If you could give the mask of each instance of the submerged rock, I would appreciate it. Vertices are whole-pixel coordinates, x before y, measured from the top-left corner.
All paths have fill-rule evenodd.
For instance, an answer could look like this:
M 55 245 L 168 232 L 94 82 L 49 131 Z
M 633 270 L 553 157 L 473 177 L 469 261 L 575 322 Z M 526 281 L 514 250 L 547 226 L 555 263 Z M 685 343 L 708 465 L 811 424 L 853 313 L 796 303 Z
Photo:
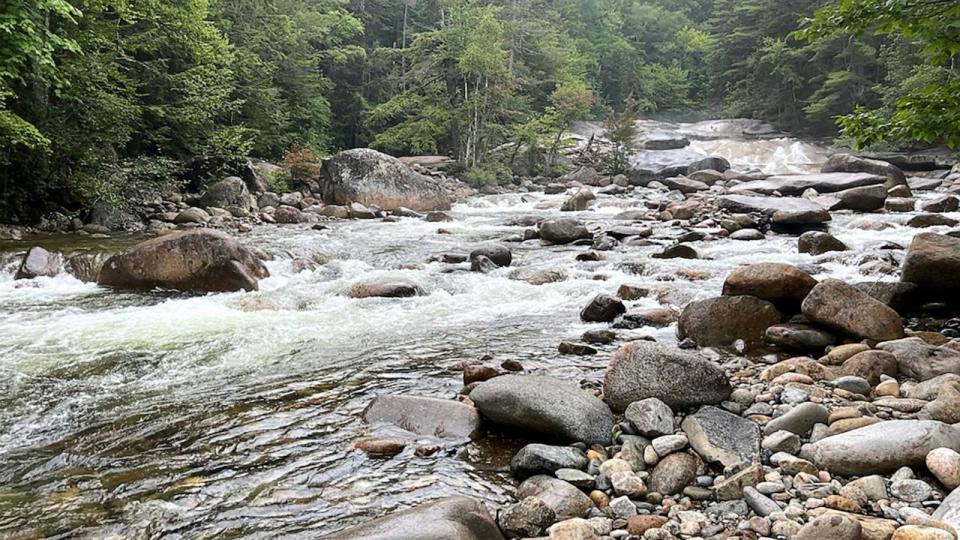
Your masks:
M 421 505 L 411 509 L 393 513 L 374 520 L 325 537 L 326 540 L 409 540 L 413 538 L 420 540 L 503 540 L 503 536 L 496 524 L 482 503 L 470 498 L 457 496 Z
M 604 377 L 604 397 L 614 410 L 623 411 L 633 402 L 648 398 L 657 398 L 674 409 L 705 404 L 717 404 L 727 399 L 732 389 L 722 369 L 698 355 L 668 345 L 643 341 L 634 341 L 624 345 L 613 355 Z
M 374 278 L 359 282 L 350 287 L 347 293 L 349 297 L 359 299 L 375 297 L 392 298 L 402 298 L 418 296 L 423 293 L 422 289 L 416 284 L 408 280 L 399 278 Z
M 375 398 L 362 413 L 363 420 L 369 423 L 384 422 L 392 424 L 412 433 L 443 438 L 471 439 L 476 437 L 480 430 L 480 415 L 475 408 L 457 401 L 413 396 L 391 395 L 380 395 Z
M 575 442 L 582 441 L 591 444 L 609 444 L 613 426 L 613 416 L 608 406 L 590 393 L 569 382 L 551 377 L 540 376 L 504 375 L 482 383 L 476 387 L 470 395 L 476 406 L 485 417 L 496 423 L 512 427 L 536 432 Z
M 849 248 L 841 241 L 828 233 L 816 231 L 809 231 L 800 236 L 798 240 L 798 249 L 799 253 L 804 253 L 816 256 L 821 255 L 825 253 L 839 251 L 847 251 Z
M 210 230 L 193 230 L 159 237 L 137 244 L 123 253 L 112 257 L 105 262 L 98 277 L 98 285 L 123 289 L 150 289 L 158 287 L 186 291 L 209 292 L 221 292 L 243 290 L 258 290 L 259 280 L 269 275 L 265 266 L 254 254 L 224 232 Z

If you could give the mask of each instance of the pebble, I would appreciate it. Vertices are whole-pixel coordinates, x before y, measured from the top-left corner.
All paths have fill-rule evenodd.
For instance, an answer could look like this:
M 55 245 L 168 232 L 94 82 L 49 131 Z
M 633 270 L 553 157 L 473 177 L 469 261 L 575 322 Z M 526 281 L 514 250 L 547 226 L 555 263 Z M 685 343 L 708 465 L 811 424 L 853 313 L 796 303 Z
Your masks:
M 608 508 L 614 517 L 626 519 L 637 515 L 637 509 L 634 503 L 626 495 L 609 500 Z
M 661 458 L 678 451 L 686 447 L 688 443 L 687 436 L 680 434 L 668 435 L 656 438 L 652 442 L 652 447 L 656 453 Z

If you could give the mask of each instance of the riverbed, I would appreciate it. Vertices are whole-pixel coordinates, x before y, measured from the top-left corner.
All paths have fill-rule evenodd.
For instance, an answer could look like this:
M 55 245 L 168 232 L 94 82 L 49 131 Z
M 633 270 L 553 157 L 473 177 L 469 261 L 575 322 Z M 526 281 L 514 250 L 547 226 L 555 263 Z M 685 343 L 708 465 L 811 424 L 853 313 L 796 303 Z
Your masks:
M 558 217 L 565 195 L 515 193 L 472 198 L 452 208 L 450 222 L 432 223 L 416 219 L 329 222 L 325 231 L 304 226 L 262 226 L 238 237 L 243 244 L 270 254 L 269 273 L 257 292 L 195 296 L 168 292 L 120 293 L 66 275 L 15 282 L 16 255 L 30 244 L 60 249 L 117 250 L 137 239 L 81 240 L 77 237 L 40 237 L 0 245 L 5 260 L 0 277 L 0 538 L 314 538 L 391 510 L 453 494 L 469 495 L 496 505 L 510 501 L 513 484 L 507 465 L 519 441 L 496 435 L 425 458 L 406 453 L 390 459 L 371 459 L 351 446 L 371 429 L 358 419 L 362 410 L 379 392 L 453 398 L 462 387 L 460 368 L 464 362 L 518 360 L 526 369 L 596 386 L 613 348 L 585 357 L 559 355 L 557 345 L 595 327 L 579 321 L 579 310 L 598 292 L 614 293 L 623 282 L 667 288 L 675 305 L 719 294 L 725 275 L 742 262 L 781 261 L 815 268 L 818 274 L 848 280 L 897 279 L 896 275 L 862 276 L 856 266 L 882 242 L 908 243 L 917 230 L 903 226 L 913 212 L 874 217 L 837 212 L 829 230 L 853 249 L 817 260 L 797 253 L 795 236 L 772 235 L 759 242 L 724 240 L 691 243 L 702 256 L 697 260 L 651 260 L 658 247 L 619 247 L 600 262 L 575 262 L 583 247 L 541 246 L 538 240 L 512 244 L 514 265 L 486 274 L 470 272 L 468 266 L 428 261 L 443 253 L 465 254 L 481 244 L 520 234 L 538 219 Z M 757 168 L 771 173 L 815 170 L 830 149 L 789 138 L 766 140 L 699 139 L 674 157 L 637 154 L 650 164 L 708 154 L 724 155 L 738 169 Z M 349 299 L 344 292 L 361 279 L 390 275 L 411 279 L 427 293 L 410 299 Z M 621 213 L 662 195 L 653 189 L 637 189 L 630 198 L 601 197 L 590 211 L 562 214 L 606 227 Z M 537 286 L 513 278 L 533 270 L 562 270 L 566 280 Z M 620 338 L 651 336 L 662 341 L 675 340 L 675 326 L 620 331 Z M 666 244 L 685 230 L 659 227 L 652 240 Z M 884 231 L 859 228 L 871 218 L 894 224 Z M 631 307 L 657 307 L 652 297 L 631 303 Z

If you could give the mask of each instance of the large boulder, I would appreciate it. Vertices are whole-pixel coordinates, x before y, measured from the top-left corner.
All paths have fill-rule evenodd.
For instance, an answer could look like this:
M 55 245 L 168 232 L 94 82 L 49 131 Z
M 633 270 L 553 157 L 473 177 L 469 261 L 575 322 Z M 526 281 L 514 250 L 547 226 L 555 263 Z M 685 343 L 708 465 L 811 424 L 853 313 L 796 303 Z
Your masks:
M 705 170 L 714 170 L 722 173 L 730 169 L 731 166 L 728 160 L 722 157 L 712 156 L 691 163 L 687 168 L 687 174 L 691 174 L 698 171 Z
M 539 226 L 540 237 L 544 240 L 554 244 L 568 244 L 579 240 L 592 239 L 593 235 L 580 221 L 573 219 L 555 219 L 543 221 Z
M 944 447 L 960 451 L 960 427 L 934 421 L 908 420 L 892 420 L 877 423 L 823 439 L 804 448 L 802 455 L 820 468 L 841 476 L 854 476 L 891 473 L 902 467 L 919 467 L 924 465 L 927 454 L 934 449 Z
M 485 417 L 498 424 L 544 434 L 572 442 L 586 442 L 590 444 L 609 444 L 613 425 L 613 416 L 608 406 L 592 394 L 567 381 L 545 376 L 503 375 L 479 384 L 470 395 L 476 406 Z
M 411 509 L 393 513 L 325 537 L 325 540 L 409 540 L 415 538 L 419 540 L 504 540 L 497 525 L 481 502 L 465 497 L 457 496 L 421 505 Z
M 62 255 L 58 252 L 51 252 L 39 246 L 36 246 L 29 249 L 22 260 L 15 275 L 14 279 L 31 279 L 39 277 L 54 277 L 59 273 L 63 265 L 64 260 Z
M 822 167 L 820 172 L 827 173 L 843 172 L 848 173 L 867 173 L 886 177 L 885 187 L 889 189 L 899 185 L 908 185 L 905 174 L 896 166 L 888 162 L 858 157 L 848 154 L 834 154 Z
M 904 336 L 903 323 L 896 311 L 853 286 L 835 279 L 827 279 L 815 286 L 802 304 L 802 312 L 811 321 L 838 330 L 855 337 L 883 341 L 899 339 Z
M 321 171 L 320 194 L 326 204 L 347 206 L 355 202 L 368 206 L 375 206 L 388 211 L 404 208 L 421 211 L 448 210 L 457 195 L 457 187 L 445 183 L 435 178 L 415 172 L 394 157 L 369 149 L 362 148 L 341 152 L 324 161 Z
M 228 177 L 220 181 L 209 185 L 206 191 L 200 201 L 200 205 L 204 207 L 226 208 L 231 206 L 245 209 L 249 211 L 257 210 L 258 206 L 256 200 L 248 191 L 246 183 L 240 177 Z
M 891 354 L 895 357 L 899 371 L 908 377 L 921 381 L 926 381 L 947 374 L 960 374 L 960 352 L 946 347 L 933 346 L 919 338 L 913 337 L 879 343 L 878 348 Z
M 883 185 L 887 177 L 869 173 L 824 173 L 822 174 L 809 174 L 772 176 L 764 180 L 746 182 L 732 187 L 730 192 L 737 193 L 743 193 L 747 192 L 768 195 L 778 193 L 784 196 L 798 197 L 809 189 L 813 189 L 820 193 L 833 193 L 864 186 Z
M 953 527 L 956 531 L 960 531 L 960 488 L 956 488 L 944 499 L 932 516 L 933 520 L 938 520 L 946 523 Z
M 832 220 L 830 214 L 823 206 L 807 199 L 784 197 L 767 197 L 743 195 L 726 195 L 718 198 L 717 203 L 719 207 L 733 213 L 744 213 L 757 212 L 773 216 L 775 222 L 784 225 L 815 225 Z
M 804 253 L 816 256 L 835 251 L 845 251 L 849 249 L 844 243 L 829 233 L 818 231 L 810 231 L 801 235 L 798 240 L 798 249 L 799 253 Z
M 635 341 L 623 345 L 612 357 L 604 377 L 604 397 L 614 410 L 623 411 L 633 402 L 655 397 L 674 409 L 707 404 L 718 404 L 728 398 L 732 389 L 723 371 L 716 365 L 696 354 L 668 345 L 644 341 Z
M 838 199 L 841 208 L 859 211 L 868 212 L 878 210 L 884 207 L 888 195 L 887 188 L 882 185 L 876 185 L 853 188 L 839 192 L 833 195 Z
M 412 433 L 442 438 L 473 439 L 480 433 L 480 416 L 476 408 L 457 401 L 443 399 L 397 395 L 380 395 L 375 398 L 362 413 L 363 420 L 369 423 L 383 422 L 392 424 Z
M 815 279 L 807 273 L 792 265 L 781 263 L 758 263 L 739 267 L 728 275 L 723 286 L 723 296 L 738 296 L 749 295 L 770 302 L 781 308 L 794 309 L 799 307 L 802 302 L 817 283 Z
M 774 305 L 764 300 L 750 296 L 723 296 L 689 303 L 684 309 L 679 319 L 678 332 L 680 339 L 691 338 L 701 347 L 726 346 L 733 344 L 738 340 L 743 340 L 749 348 L 763 343 L 766 328 L 781 322 L 781 315 Z
M 960 238 L 932 233 L 920 233 L 915 236 L 907 253 L 903 265 L 901 277 L 902 281 L 916 284 L 922 292 L 940 295 L 960 296 Z
M 205 229 L 175 233 L 151 239 L 136 245 L 126 251 L 107 260 L 101 269 L 97 281 L 102 286 L 123 289 L 142 289 L 163 288 L 199 292 L 221 292 L 243 290 L 258 290 L 259 280 L 269 276 L 269 272 L 256 255 L 227 234 L 219 231 Z

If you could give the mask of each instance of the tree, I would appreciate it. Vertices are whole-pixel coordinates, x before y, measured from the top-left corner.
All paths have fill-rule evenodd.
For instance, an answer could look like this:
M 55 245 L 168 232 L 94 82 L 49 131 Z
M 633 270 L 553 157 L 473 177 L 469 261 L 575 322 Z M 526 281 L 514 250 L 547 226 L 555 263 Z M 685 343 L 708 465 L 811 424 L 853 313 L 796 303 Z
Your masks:
M 960 80 L 956 68 L 956 57 L 960 52 L 960 0 L 841 0 L 817 11 L 797 35 L 816 42 L 838 33 L 861 35 L 868 34 L 905 38 L 914 42 L 923 52 L 928 69 L 917 69 L 906 84 L 900 87 L 900 95 L 895 104 L 877 108 L 858 106 L 854 112 L 838 119 L 843 135 L 851 140 L 856 147 L 865 147 L 888 141 L 906 143 L 917 141 L 928 143 L 942 141 L 952 148 L 960 148 Z

